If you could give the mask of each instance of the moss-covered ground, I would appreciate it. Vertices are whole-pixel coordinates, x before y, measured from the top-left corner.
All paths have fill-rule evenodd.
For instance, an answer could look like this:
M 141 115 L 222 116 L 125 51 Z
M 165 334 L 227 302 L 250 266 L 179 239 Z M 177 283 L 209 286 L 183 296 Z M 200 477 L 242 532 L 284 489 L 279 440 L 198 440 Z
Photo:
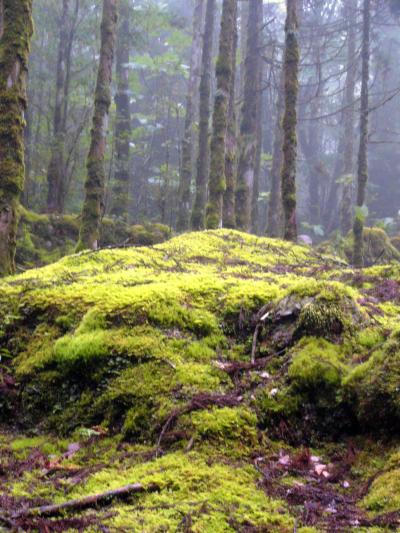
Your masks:
M 400 526 L 399 500 L 400 478 L 399 440 L 400 420 L 400 264 L 394 263 L 353 271 L 345 262 L 301 246 L 225 230 L 187 234 L 150 247 L 116 248 L 67 256 L 57 263 L 0 281 L 0 529 L 29 531 L 246 532 L 393 531 Z M 132 484 L 141 483 L 142 492 L 115 498 L 84 510 L 74 509 L 49 516 L 28 510 L 47 503 L 59 504 Z

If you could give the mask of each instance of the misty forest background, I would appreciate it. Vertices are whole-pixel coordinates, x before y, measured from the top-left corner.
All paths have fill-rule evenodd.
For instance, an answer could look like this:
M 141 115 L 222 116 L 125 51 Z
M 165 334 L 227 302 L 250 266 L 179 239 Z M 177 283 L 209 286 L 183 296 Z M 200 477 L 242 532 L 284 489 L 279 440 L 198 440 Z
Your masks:
M 105 156 L 105 185 L 100 214 L 125 224 L 161 223 L 174 231 L 220 226 L 237 227 L 260 235 L 283 236 L 285 232 L 281 203 L 282 145 L 283 141 L 282 120 L 285 107 L 284 65 L 285 43 L 285 7 L 283 1 L 238 2 L 237 35 L 230 40 L 235 52 L 233 105 L 229 108 L 228 149 L 222 148 L 228 166 L 231 157 L 232 177 L 222 185 L 225 207 L 236 198 L 236 213 L 225 213 L 216 221 L 206 220 L 206 205 L 201 193 L 215 178 L 215 168 L 209 173 L 210 147 L 204 145 L 204 119 L 208 143 L 214 133 L 212 117 L 221 89 L 216 80 L 224 36 L 220 38 L 221 2 L 189 1 L 120 0 L 110 105 Z M 362 78 L 363 4 L 352 0 L 305 0 L 296 4 L 300 53 L 297 130 L 297 231 L 315 242 L 347 235 L 352 228 L 357 185 Z M 83 201 L 100 45 L 101 3 L 88 0 L 37 0 L 33 3 L 34 35 L 30 53 L 25 138 L 25 185 L 21 200 L 25 208 L 40 213 L 81 215 Z M 370 3 L 369 122 L 367 141 L 369 166 L 366 199 L 358 208 L 358 215 L 367 219 L 367 226 L 380 226 L 395 236 L 399 223 L 400 195 L 399 178 L 400 162 L 399 101 L 400 97 L 399 34 L 394 4 L 383 0 Z M 223 138 L 221 146 L 211 140 L 211 158 L 227 140 Z M 247 187 L 243 165 L 254 174 Z M 211 45 L 209 62 L 203 49 L 209 39 Z M 199 128 L 199 108 L 202 101 L 203 107 Z M 206 22 L 206 8 L 213 14 Z M 200 218 L 194 213 L 200 205 Z

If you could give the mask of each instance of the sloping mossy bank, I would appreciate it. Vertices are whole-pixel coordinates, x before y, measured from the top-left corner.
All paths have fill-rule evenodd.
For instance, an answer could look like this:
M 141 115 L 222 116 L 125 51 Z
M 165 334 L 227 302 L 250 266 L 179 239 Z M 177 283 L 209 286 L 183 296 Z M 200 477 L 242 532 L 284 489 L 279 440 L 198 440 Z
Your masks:
M 327 443 L 367 434 L 396 437 L 400 428 L 400 332 L 396 326 L 400 310 L 400 266 L 390 265 L 355 272 L 332 258 L 320 256 L 308 248 L 224 230 L 182 235 L 166 243 L 147 248 L 112 249 L 66 257 L 55 264 L 0 281 L 1 423 L 16 425 L 22 431 L 49 432 L 66 438 L 83 431 L 105 434 L 133 443 L 132 454 L 157 449 L 157 458 L 131 463 L 117 454 L 117 464 L 88 475 L 67 496 L 91 493 L 111 484 L 158 478 L 164 491 L 146 497 L 148 507 L 156 510 L 140 514 L 135 503 L 116 505 L 118 516 L 112 520 L 115 528 L 134 523 L 137 531 L 176 531 L 183 516 L 190 515 L 193 531 L 246 531 L 245 527 L 292 532 L 297 518 L 298 531 L 320 531 L 309 527 L 277 493 L 268 497 L 259 482 L 259 474 L 253 465 L 255 456 L 268 454 L 278 445 L 269 439 L 283 439 L 292 446 Z M 30 484 L 38 484 L 33 493 L 53 499 L 45 484 L 32 475 L 8 486 L 12 493 L 26 498 Z

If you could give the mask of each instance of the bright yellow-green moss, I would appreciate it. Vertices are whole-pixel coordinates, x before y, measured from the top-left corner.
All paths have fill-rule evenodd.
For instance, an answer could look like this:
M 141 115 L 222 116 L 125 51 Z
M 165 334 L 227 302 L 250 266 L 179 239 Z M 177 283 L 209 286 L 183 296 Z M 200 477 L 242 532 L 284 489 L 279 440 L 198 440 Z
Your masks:
M 400 468 L 398 468 L 382 474 L 373 482 L 370 490 L 363 503 L 367 510 L 377 513 L 397 511 L 400 507 Z
M 138 481 L 146 485 L 157 482 L 161 491 L 141 496 L 138 508 L 134 503 L 117 506 L 118 515 L 110 520 L 110 527 L 116 530 L 126 528 L 133 530 L 141 530 L 151 533 L 158 531 L 177 531 L 184 515 L 191 513 L 192 519 L 192 530 L 196 532 L 216 533 L 233 532 L 239 527 L 244 525 L 270 529 L 276 532 L 288 533 L 293 531 L 294 519 L 286 510 L 283 502 L 269 499 L 263 491 L 256 486 L 257 472 L 250 466 L 231 466 L 205 459 L 202 455 L 193 452 L 189 454 L 175 453 L 142 465 L 106 469 L 92 476 L 85 485 L 74 490 L 70 496 L 75 497 L 114 488 Z M 236 523 L 236 527 L 231 523 L 232 519 Z

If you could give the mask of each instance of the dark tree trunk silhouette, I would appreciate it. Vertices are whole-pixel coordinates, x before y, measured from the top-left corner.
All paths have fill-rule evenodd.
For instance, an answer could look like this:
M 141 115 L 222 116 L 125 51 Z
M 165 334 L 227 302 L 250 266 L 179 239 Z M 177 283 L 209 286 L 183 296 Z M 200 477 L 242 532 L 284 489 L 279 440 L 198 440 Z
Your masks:
M 205 224 L 205 210 L 207 198 L 207 180 L 209 164 L 209 132 L 210 110 L 211 86 L 211 74 L 212 52 L 216 7 L 216 0 L 207 0 L 204 36 L 203 39 L 202 62 L 202 67 L 200 87 L 199 122 L 199 148 L 197 162 L 196 185 L 196 192 L 191 221 L 192 228 L 195 230 L 203 229 Z
M 368 179 L 368 138 L 369 106 L 369 79 L 370 57 L 370 38 L 371 16 L 371 0 L 363 0 L 363 25 L 362 48 L 362 65 L 361 88 L 360 127 L 360 140 L 358 156 L 357 181 L 357 205 L 358 209 L 355 214 L 353 227 L 354 237 L 353 264 L 357 267 L 362 267 L 364 262 L 363 255 L 364 214 L 361 209 L 365 206 L 366 194 L 366 187 Z
M 14 263 L 18 217 L 18 206 L 24 183 L 24 115 L 26 108 L 26 83 L 30 42 L 33 29 L 32 18 L 32 0 L 0 0 L 0 276 L 14 273 Z
M 236 198 L 236 222 L 239 229 L 246 231 L 250 230 L 251 218 L 251 205 L 254 180 L 256 151 L 257 145 L 257 99 L 259 75 L 261 60 L 260 42 L 262 18 L 262 0 L 249 0 L 249 10 L 247 30 L 246 58 L 245 63 L 243 104 L 242 108 L 240 130 L 238 172 Z
M 190 71 L 188 85 L 186 103 L 186 111 L 184 133 L 182 144 L 182 160 L 180 176 L 177 229 L 181 232 L 189 229 L 191 202 L 191 189 L 193 169 L 193 161 L 194 151 L 193 147 L 194 135 L 194 123 L 196 119 L 196 103 L 197 99 L 196 94 L 198 87 L 200 77 L 201 63 L 201 43 L 203 22 L 204 0 L 196 0 L 193 16 L 192 44 L 191 51 Z
M 129 63 L 130 53 L 129 49 L 131 40 L 130 33 L 130 7 L 127 0 L 119 0 L 119 23 L 117 32 L 116 55 L 116 70 L 117 92 L 115 97 L 116 109 L 115 142 L 115 175 L 111 201 L 111 214 L 128 222 L 128 211 L 130 204 L 129 198 L 130 186 L 130 174 L 129 170 L 130 158 L 130 144 L 131 122 L 130 104 L 129 83 Z
M 285 29 L 285 42 L 284 63 L 285 91 L 284 89 L 285 101 L 285 108 L 283 122 L 283 161 L 281 181 L 282 191 L 282 199 L 284 218 L 284 239 L 293 241 L 297 241 L 296 200 L 296 170 L 297 148 L 297 109 L 298 87 L 299 54 L 298 35 L 297 4 L 297 0 L 287 0 L 287 15 Z
M 209 201 L 207 207 L 206 228 L 211 229 L 222 227 L 223 195 L 226 189 L 225 164 L 227 134 L 232 73 L 235 26 L 237 25 L 237 0 L 224 0 L 222 8 L 221 29 L 220 35 L 219 52 L 216 68 L 217 91 L 215 97 L 213 117 L 213 127 L 211 143 L 211 157 L 209 179 Z
M 85 198 L 83 206 L 79 240 L 76 250 L 91 249 L 96 249 L 98 245 L 101 217 L 104 209 L 105 175 L 104 158 L 105 156 L 109 109 L 111 102 L 111 94 L 110 87 L 111 83 L 117 20 L 117 0 L 103 0 L 103 10 L 101 28 L 101 48 L 95 95 L 95 103 L 91 136 L 91 143 L 87 160 L 87 178 L 85 184 Z

